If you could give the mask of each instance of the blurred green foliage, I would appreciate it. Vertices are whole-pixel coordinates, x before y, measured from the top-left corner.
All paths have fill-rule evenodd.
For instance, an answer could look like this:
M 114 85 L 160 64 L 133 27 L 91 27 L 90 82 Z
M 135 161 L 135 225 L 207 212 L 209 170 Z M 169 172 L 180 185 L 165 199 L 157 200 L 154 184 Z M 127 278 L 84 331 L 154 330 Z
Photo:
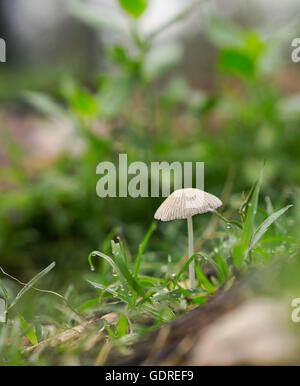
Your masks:
M 140 18 L 147 9 L 147 0 L 118 0 L 120 13 L 79 2 L 72 2 L 71 14 L 91 28 L 107 31 L 114 37 L 106 48 L 106 69 L 92 85 L 81 84 L 71 77 L 63 79 L 53 94 L 46 94 L 33 90 L 24 90 L 23 100 L 46 118 L 54 117 L 72 128 L 72 135 L 63 152 L 49 165 L 34 173 L 24 166 L 27 156 L 7 133 L 3 139 L 11 163 L 1 169 L 0 180 L 9 186 L 0 192 L 0 247 L 1 265 L 8 272 L 14 272 L 28 284 L 18 283 L 1 275 L 0 288 L 5 301 L 4 314 L 19 301 L 9 314 L 9 322 L 0 330 L 0 363 L 19 365 L 25 362 L 31 364 L 97 364 L 106 346 L 97 345 L 90 350 L 82 349 L 88 340 L 85 335 L 77 348 L 60 347 L 38 352 L 27 358 L 21 348 L 24 336 L 32 345 L 73 326 L 74 321 L 80 322 L 70 303 L 85 317 L 92 316 L 95 310 L 104 314 L 117 311 L 118 320 L 115 325 L 103 324 L 110 344 L 116 344 L 124 352 L 140 334 L 173 318 L 191 307 L 204 304 L 209 296 L 231 285 L 240 274 L 271 262 L 272 274 L 256 281 L 261 292 L 299 297 L 299 256 L 298 237 L 300 226 L 299 182 L 300 178 L 300 122 L 299 95 L 285 96 L 273 81 L 283 65 L 280 46 L 256 31 L 243 28 L 211 15 L 205 21 L 204 33 L 216 50 L 216 60 L 214 68 L 215 88 L 204 91 L 193 88 L 180 65 L 184 55 L 184 45 L 179 41 L 169 43 L 156 39 L 164 30 L 188 17 L 202 2 L 196 2 L 147 35 L 140 32 Z M 98 198 L 96 194 L 96 167 L 100 161 L 118 162 L 119 153 L 128 153 L 128 161 L 205 161 L 205 189 L 223 198 L 225 203 L 220 220 L 211 233 L 206 234 L 216 218 L 209 215 L 195 216 L 196 248 L 195 261 L 198 286 L 195 291 L 187 290 L 185 275 L 189 262 L 184 258 L 187 244 L 186 223 L 178 221 L 151 226 L 154 212 L 162 200 L 155 198 Z M 57 297 L 33 291 L 31 286 L 42 277 L 42 287 L 60 288 L 64 296 L 59 304 Z M 98 257 L 95 273 L 88 271 L 87 256 Z M 206 269 L 209 264 L 216 274 L 209 278 Z M 79 142 L 81 151 L 72 152 L 73 144 Z M 265 160 L 264 179 L 259 175 Z M 204 245 L 198 243 L 205 232 Z M 99 334 L 100 325 L 90 335 Z
M 96 83 L 88 87 L 71 78 L 63 80 L 59 89 L 51 96 L 33 90 L 24 92 L 24 100 L 43 114 L 63 120 L 72 127 L 72 141 L 81 140 L 82 150 L 78 155 L 65 150 L 51 166 L 32 176 L 23 167 L 24 155 L 12 145 L 11 165 L 1 170 L 2 179 L 10 182 L 15 188 L 0 192 L 0 252 L 2 264 L 28 276 L 38 267 L 55 260 L 63 279 L 67 271 L 75 275 L 86 263 L 86 257 L 91 249 L 102 249 L 108 235 L 115 232 L 124 236 L 136 254 L 138 244 L 148 228 L 160 200 L 152 198 L 115 198 L 99 199 L 96 194 L 96 165 L 103 160 L 117 162 L 119 153 L 128 153 L 128 161 L 205 161 L 205 189 L 221 197 L 224 185 L 234 183 L 224 209 L 237 209 L 241 201 L 241 193 L 247 191 L 257 176 L 266 159 L 264 190 L 279 207 L 293 200 L 300 177 L 299 151 L 300 137 L 298 126 L 300 118 L 298 104 L 294 98 L 282 96 L 272 79 L 280 69 L 277 62 L 281 49 L 262 37 L 258 32 L 242 28 L 213 16 L 207 17 L 204 33 L 210 40 L 218 53 L 215 67 L 216 87 L 209 91 L 195 90 L 179 67 L 185 51 L 180 41 L 169 43 L 157 41 L 157 36 L 170 26 L 183 20 L 198 6 L 197 2 L 148 35 L 140 33 L 139 19 L 146 9 L 146 0 L 132 1 L 119 0 L 123 12 L 105 14 L 95 6 L 76 2 L 72 5 L 71 14 L 92 28 L 108 30 L 115 39 L 106 49 L 107 71 L 100 74 Z M 160 227 L 153 237 L 153 248 L 158 251 L 158 259 L 166 259 L 176 234 L 183 225 L 174 223 L 166 230 Z M 178 261 L 185 250 L 185 243 L 179 237 L 172 253 Z M 207 220 L 204 215 L 199 221 L 203 228 Z

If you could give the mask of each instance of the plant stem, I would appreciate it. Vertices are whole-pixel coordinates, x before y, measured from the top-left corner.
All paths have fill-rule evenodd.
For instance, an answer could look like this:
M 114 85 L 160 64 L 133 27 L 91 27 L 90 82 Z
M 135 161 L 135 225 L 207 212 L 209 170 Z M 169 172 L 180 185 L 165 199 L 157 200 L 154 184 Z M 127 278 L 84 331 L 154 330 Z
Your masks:
M 188 230 L 188 251 L 189 259 L 194 253 L 194 247 L 193 228 L 192 218 L 191 216 L 187 218 Z M 190 286 L 192 289 L 195 288 L 195 273 L 194 260 L 190 263 L 189 268 L 189 274 Z

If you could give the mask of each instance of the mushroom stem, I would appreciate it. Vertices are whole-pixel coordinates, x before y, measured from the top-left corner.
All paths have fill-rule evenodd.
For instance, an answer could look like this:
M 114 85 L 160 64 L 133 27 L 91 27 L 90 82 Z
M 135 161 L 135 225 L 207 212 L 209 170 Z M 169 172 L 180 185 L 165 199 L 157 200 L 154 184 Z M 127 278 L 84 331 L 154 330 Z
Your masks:
M 192 217 L 190 216 L 191 217 L 187 217 L 188 231 L 188 257 L 190 258 L 194 253 L 194 247 L 193 228 Z M 192 289 L 195 288 L 195 274 L 194 259 L 189 265 L 189 274 L 190 286 Z

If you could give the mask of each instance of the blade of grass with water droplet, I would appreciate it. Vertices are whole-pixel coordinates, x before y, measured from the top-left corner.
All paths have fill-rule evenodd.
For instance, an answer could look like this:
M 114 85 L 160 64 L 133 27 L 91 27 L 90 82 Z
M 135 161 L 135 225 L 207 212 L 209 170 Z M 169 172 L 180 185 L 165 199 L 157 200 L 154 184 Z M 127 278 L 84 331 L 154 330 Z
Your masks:
M 140 285 L 135 279 L 129 270 L 122 257 L 117 255 L 113 259 L 107 255 L 104 254 L 98 251 L 93 251 L 89 256 L 89 262 L 91 267 L 93 267 L 92 260 L 92 256 L 97 256 L 105 259 L 112 267 L 115 272 L 117 272 L 120 281 L 124 289 L 126 294 L 133 292 L 137 293 L 139 296 L 144 297 L 145 293 L 143 289 Z
M 111 294 L 113 297 L 118 298 L 123 301 L 127 303 L 129 299 L 126 296 L 122 295 L 114 290 L 110 288 L 104 286 L 98 283 L 88 280 L 86 281 L 94 287 L 94 288 L 102 290 Z

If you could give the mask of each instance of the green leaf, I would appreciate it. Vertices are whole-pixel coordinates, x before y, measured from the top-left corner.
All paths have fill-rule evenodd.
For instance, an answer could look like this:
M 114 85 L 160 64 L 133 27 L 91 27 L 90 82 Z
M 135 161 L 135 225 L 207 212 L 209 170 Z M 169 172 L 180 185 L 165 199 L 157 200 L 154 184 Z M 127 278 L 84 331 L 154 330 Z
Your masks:
M 152 234 L 156 229 L 157 227 L 156 223 L 152 223 L 152 224 L 149 229 L 141 244 L 140 244 L 138 253 L 135 265 L 134 276 L 136 280 L 138 277 L 139 269 L 141 261 L 142 254 L 143 254 L 147 244 Z
M 157 285 L 163 284 L 165 281 L 165 279 L 153 277 L 142 275 L 140 275 L 139 278 L 139 283 L 144 286 L 151 287 L 157 287 Z
M 253 235 L 251 241 L 248 252 L 251 252 L 257 243 L 269 228 L 273 223 L 291 207 L 294 205 L 287 205 L 287 206 L 279 210 L 271 215 L 266 219 L 263 222 L 256 230 Z
M 145 0 L 119 0 L 119 3 L 122 8 L 129 14 L 135 18 L 138 18 L 143 14 L 147 7 L 147 1 Z
M 82 116 L 86 116 L 91 117 L 95 116 L 98 112 L 99 108 L 99 102 L 96 100 L 97 99 L 87 92 L 81 89 L 77 89 L 72 93 L 70 102 L 75 112 Z
M 233 261 L 236 266 L 238 266 L 246 260 L 248 255 L 248 250 L 254 231 L 254 224 L 258 203 L 259 193 L 261 188 L 263 177 L 263 173 L 264 169 L 262 169 L 259 178 L 257 182 L 251 190 L 251 196 L 249 195 L 246 201 L 248 204 L 248 208 L 243 230 L 242 230 L 239 242 L 233 246 Z M 243 209 L 245 209 L 245 204 L 243 204 Z
M 115 258 L 121 256 L 123 260 L 127 267 L 128 267 L 128 261 L 126 255 L 125 249 L 123 244 L 120 238 L 119 239 L 119 243 L 117 243 L 113 240 L 111 240 L 111 250 L 114 257 Z
M 123 295 L 112 289 L 104 286 L 98 283 L 88 280 L 86 281 L 95 288 L 107 292 L 113 296 L 113 297 L 118 298 L 123 301 L 127 303 L 129 302 L 128 299 L 128 297 Z M 98 301 L 98 298 L 97 299 Z
M 263 168 L 260 174 L 260 176 L 253 192 L 253 194 L 251 200 L 248 205 L 247 215 L 244 227 L 242 232 L 241 239 L 242 243 L 245 245 L 249 244 L 251 238 L 253 233 L 254 227 L 255 217 L 257 210 L 259 195 L 263 179 Z
M 229 268 L 227 263 L 225 259 L 218 253 L 214 253 L 214 255 L 216 262 L 218 265 L 222 273 L 222 280 L 225 280 L 227 277 L 229 273 Z
M 118 338 L 122 338 L 123 336 L 127 335 L 128 327 L 128 321 L 125 315 L 124 314 L 120 314 L 120 317 L 117 325 L 118 337 Z
M 196 274 L 199 280 L 204 286 L 207 291 L 207 292 L 211 293 L 215 292 L 215 288 L 214 287 L 204 273 L 197 264 L 195 264 L 195 268 Z
M 219 254 L 215 253 L 215 256 L 219 256 L 215 259 L 217 260 L 218 257 L 218 262 L 216 261 L 211 257 L 209 255 L 202 252 L 198 252 L 198 255 L 201 256 L 207 261 L 216 269 L 218 277 L 220 281 L 224 281 L 226 277 L 226 269 L 227 265 L 224 261 Z M 225 263 L 225 267 L 224 265 Z
M 233 220 L 229 220 L 227 219 L 218 212 L 215 210 L 213 210 L 213 212 L 214 214 L 228 225 L 228 224 L 237 226 L 240 229 L 244 228 L 243 227 L 241 223 L 237 221 Z
M 144 297 L 145 293 L 143 289 L 133 276 L 129 270 L 122 257 L 115 255 L 114 260 L 110 257 L 98 251 L 93 251 L 89 256 L 88 260 L 91 267 L 93 270 L 92 257 L 97 256 L 103 258 L 111 265 L 113 269 L 117 274 L 122 285 L 125 291 L 125 296 L 130 299 L 132 298 L 129 294 L 131 291 L 133 296 L 135 292 L 142 297 Z
M 198 253 L 193 254 L 189 259 L 188 259 L 180 270 L 176 277 L 174 283 L 175 288 L 179 280 L 182 275 L 188 268 L 191 262 L 197 257 Z
M 38 340 L 35 332 L 34 329 L 30 329 L 30 326 L 23 317 L 22 315 L 18 314 L 18 317 L 20 321 L 22 328 L 27 338 L 28 338 L 32 345 L 34 345 L 38 344 Z
M 219 61 L 219 65 L 221 70 L 227 73 L 231 73 L 237 75 L 242 75 L 248 77 L 253 76 L 255 69 L 255 64 L 252 58 L 241 50 L 237 49 L 224 49 L 220 54 Z
M 82 304 L 79 308 L 79 312 L 82 313 L 87 309 L 99 303 L 99 297 L 95 297 L 97 298 L 90 299 Z M 90 283 L 91 285 L 91 282 Z
M 47 267 L 39 273 L 26 284 L 16 296 L 15 298 L 10 305 L 8 309 L 11 309 L 21 298 L 37 281 L 43 277 L 52 270 L 55 266 L 55 262 L 53 262 Z

